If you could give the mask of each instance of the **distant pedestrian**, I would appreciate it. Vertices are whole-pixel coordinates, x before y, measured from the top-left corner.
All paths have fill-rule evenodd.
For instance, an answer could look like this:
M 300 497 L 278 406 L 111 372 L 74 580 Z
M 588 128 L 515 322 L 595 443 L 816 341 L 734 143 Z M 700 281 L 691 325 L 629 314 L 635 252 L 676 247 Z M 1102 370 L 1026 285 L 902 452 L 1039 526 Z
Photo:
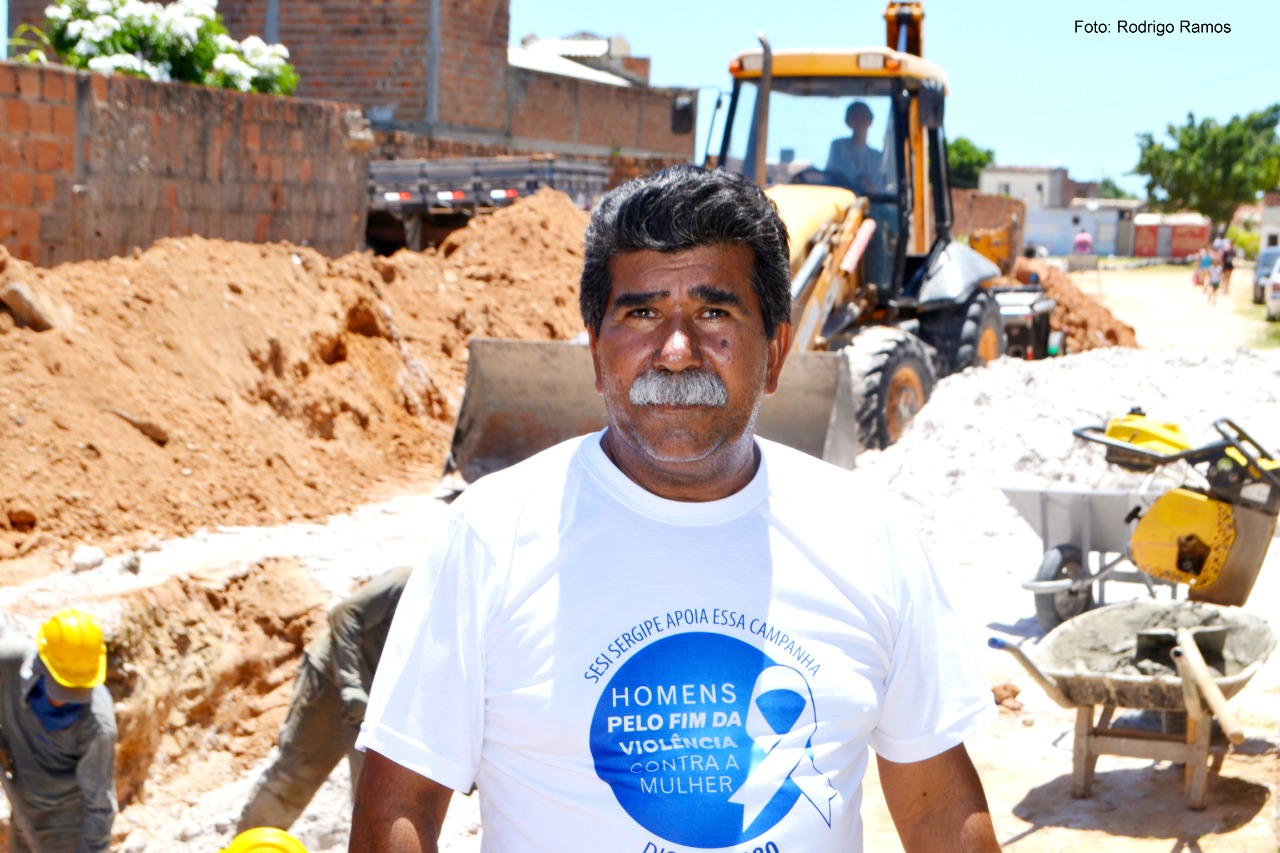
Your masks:
M 1209 267 L 1208 276 L 1208 301 L 1210 305 L 1215 305 L 1218 293 L 1221 283 L 1223 268 L 1219 263 L 1214 263 Z
M 1085 255 L 1092 254 L 1093 250 L 1094 242 L 1092 237 L 1088 230 L 1082 227 L 1074 239 L 1073 244 L 1073 253 L 1079 255 Z
M 1212 252 L 1208 246 L 1203 246 L 1195 256 L 1196 268 L 1193 274 L 1194 281 L 1196 285 L 1202 287 L 1208 283 L 1209 275 L 1209 270 L 1213 264 L 1214 257 Z
M 1232 272 L 1234 268 L 1234 259 L 1236 250 L 1231 240 L 1226 239 L 1220 252 L 1222 269 L 1221 282 L 1221 287 L 1223 295 L 1229 295 L 1229 289 Z

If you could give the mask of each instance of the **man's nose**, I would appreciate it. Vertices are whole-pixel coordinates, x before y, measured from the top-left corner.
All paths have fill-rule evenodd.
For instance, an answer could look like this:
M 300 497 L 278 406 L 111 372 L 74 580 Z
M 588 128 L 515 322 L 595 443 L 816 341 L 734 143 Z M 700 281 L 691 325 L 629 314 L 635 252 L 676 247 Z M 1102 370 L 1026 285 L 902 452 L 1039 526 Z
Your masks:
M 692 328 L 692 321 L 688 319 L 673 317 L 663 326 L 661 343 L 655 355 L 654 367 L 676 372 L 689 368 L 701 367 L 701 360 L 696 329 Z

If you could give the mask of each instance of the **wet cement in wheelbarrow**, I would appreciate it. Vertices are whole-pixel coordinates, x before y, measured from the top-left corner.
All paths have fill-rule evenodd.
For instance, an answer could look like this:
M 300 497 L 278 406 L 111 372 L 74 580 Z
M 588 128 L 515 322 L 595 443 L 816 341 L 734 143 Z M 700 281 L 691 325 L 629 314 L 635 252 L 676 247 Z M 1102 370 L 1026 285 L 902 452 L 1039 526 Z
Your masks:
M 1051 676 L 1070 700 L 1078 705 L 1103 704 L 1139 709 L 1182 710 L 1185 704 L 1177 671 L 1154 660 L 1135 660 L 1138 633 L 1155 629 L 1167 630 L 1224 627 L 1228 629 L 1221 657 L 1212 661 L 1210 667 L 1224 695 L 1229 697 L 1242 689 L 1275 646 L 1275 635 L 1263 619 L 1235 608 L 1185 601 L 1156 601 L 1144 600 L 1103 607 L 1074 618 L 1051 632 L 1039 646 L 1036 662 Z

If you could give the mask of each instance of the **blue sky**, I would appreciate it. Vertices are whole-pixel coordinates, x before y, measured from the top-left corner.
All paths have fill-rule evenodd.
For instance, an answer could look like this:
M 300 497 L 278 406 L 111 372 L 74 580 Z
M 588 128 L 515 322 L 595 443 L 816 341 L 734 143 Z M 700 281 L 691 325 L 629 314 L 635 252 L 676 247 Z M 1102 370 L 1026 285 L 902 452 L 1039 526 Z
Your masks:
M 1000 165 L 1063 165 L 1075 180 L 1096 180 L 1108 175 L 1139 196 L 1145 192 L 1142 178 L 1127 175 L 1139 158 L 1135 134 L 1146 131 L 1163 138 L 1166 125 L 1184 123 L 1188 112 L 1222 121 L 1280 101 L 1280 4 L 1135 0 L 1076 0 L 1072 3 L 1001 0 L 925 0 L 924 54 L 945 69 L 951 82 L 946 121 L 949 137 L 965 136 L 994 152 Z M 727 65 L 733 54 L 756 47 L 756 32 L 762 29 L 775 49 L 876 45 L 884 43 L 883 3 L 876 0 L 773 0 L 644 0 L 639 4 L 578 0 L 511 0 L 511 42 L 530 33 L 549 39 L 581 31 L 626 36 L 635 55 L 650 57 L 653 85 L 728 87 Z M 1171 22 L 1176 30 L 1181 20 L 1231 25 L 1229 34 L 1118 34 L 1118 20 Z M 712 87 L 702 91 L 697 148 L 699 158 L 705 149 L 708 110 L 717 93 Z M 1106 23 L 1107 34 L 1075 32 L 1075 20 Z

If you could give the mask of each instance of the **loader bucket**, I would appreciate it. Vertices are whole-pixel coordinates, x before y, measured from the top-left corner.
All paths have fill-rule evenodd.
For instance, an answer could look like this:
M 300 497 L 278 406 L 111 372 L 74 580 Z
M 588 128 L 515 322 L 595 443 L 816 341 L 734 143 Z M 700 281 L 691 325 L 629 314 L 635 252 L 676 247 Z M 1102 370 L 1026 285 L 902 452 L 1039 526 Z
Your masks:
M 459 474 L 466 483 L 516 463 L 564 440 L 601 429 L 608 424 L 602 398 L 594 389 L 594 373 L 588 348 L 585 344 L 473 338 L 469 343 L 469 359 L 464 391 L 444 474 Z M 784 367 L 777 392 L 764 400 L 757 425 L 757 434 L 850 469 L 856 452 L 856 408 L 846 359 L 834 353 L 791 353 Z

